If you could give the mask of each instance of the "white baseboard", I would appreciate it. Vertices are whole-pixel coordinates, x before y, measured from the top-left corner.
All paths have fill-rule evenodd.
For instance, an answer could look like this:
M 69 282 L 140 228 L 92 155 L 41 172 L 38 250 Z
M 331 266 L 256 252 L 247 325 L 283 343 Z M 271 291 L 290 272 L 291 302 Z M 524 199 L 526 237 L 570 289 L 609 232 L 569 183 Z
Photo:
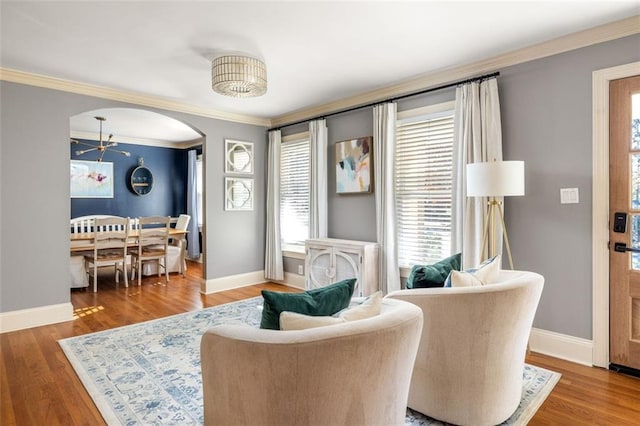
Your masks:
M 264 270 L 217 278 L 204 281 L 201 287 L 201 293 L 206 294 L 216 293 L 221 291 L 233 289 L 252 285 L 266 282 L 264 275 Z
M 264 276 L 264 270 L 246 273 L 207 280 L 202 282 L 201 289 L 201 294 L 209 294 L 218 292 L 267 282 Z M 270 281 L 290 286 L 301 289 L 305 289 L 305 276 L 293 273 L 285 272 L 284 280 L 280 281 Z
M 0 333 L 8 332 L 73 320 L 73 305 L 70 303 L 59 304 L 39 307 L 1 313 L 0 314 Z
M 531 351 L 537 352 L 576 363 L 591 366 L 593 365 L 593 342 L 590 340 L 576 337 L 545 330 L 533 328 L 531 332 L 529 344 Z
M 284 281 L 274 281 L 276 282 L 293 287 L 304 290 L 305 288 L 305 277 L 306 276 L 288 272 L 284 272 Z

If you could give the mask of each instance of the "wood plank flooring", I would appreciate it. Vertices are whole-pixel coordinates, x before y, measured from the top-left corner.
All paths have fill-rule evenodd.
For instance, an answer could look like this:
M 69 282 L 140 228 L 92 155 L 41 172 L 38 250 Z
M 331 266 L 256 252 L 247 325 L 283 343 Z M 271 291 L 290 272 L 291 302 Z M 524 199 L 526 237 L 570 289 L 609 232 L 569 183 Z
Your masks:
M 201 269 L 197 263 L 190 263 L 186 279 L 174 273 L 168 285 L 156 277 L 145 277 L 142 286 L 131 285 L 127 290 L 124 285 L 116 286 L 109 274 L 100 277 L 98 293 L 72 289 L 71 300 L 77 317 L 74 321 L 0 334 L 0 424 L 5 426 L 14 425 L 102 425 L 104 421 L 57 343 L 59 339 L 90 333 L 253 297 L 259 295 L 261 289 L 284 291 L 299 291 L 289 287 L 268 283 L 207 295 L 200 294 Z M 562 373 L 563 377 L 531 421 L 529 425 L 640 425 L 640 379 L 630 377 L 602 369 L 583 366 L 532 352 L 527 359 L 529 363 Z

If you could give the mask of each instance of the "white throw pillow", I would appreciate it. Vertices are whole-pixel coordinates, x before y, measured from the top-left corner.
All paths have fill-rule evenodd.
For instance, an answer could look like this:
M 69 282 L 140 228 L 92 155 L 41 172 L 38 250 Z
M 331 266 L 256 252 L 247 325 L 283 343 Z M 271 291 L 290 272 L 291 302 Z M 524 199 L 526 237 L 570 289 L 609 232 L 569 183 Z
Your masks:
M 294 312 L 284 311 L 280 313 L 279 321 L 280 323 L 280 330 L 299 330 L 319 327 L 347 322 L 343 318 L 328 316 L 313 316 L 301 314 Z
M 380 314 L 382 301 L 382 292 L 379 291 L 371 295 L 360 304 L 356 306 L 346 309 L 339 313 L 339 318 L 343 318 L 347 321 L 351 321 L 369 318 Z
M 496 255 L 496 256 L 484 262 L 477 267 L 463 271 L 452 271 L 446 281 L 450 281 L 451 287 L 465 287 L 480 286 L 494 283 L 498 278 L 501 268 L 501 255 Z
M 369 318 L 380 314 L 382 301 L 382 292 L 378 291 L 370 296 L 361 303 L 353 307 L 348 308 L 338 313 L 337 316 L 312 316 L 286 311 L 281 312 L 279 319 L 281 330 L 299 330 L 320 327 Z

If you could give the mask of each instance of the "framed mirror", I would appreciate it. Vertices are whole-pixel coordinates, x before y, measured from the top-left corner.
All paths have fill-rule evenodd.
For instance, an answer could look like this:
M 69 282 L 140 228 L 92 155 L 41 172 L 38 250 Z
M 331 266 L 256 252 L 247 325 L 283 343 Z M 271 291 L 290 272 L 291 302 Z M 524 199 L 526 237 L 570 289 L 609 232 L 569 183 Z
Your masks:
M 253 174 L 253 143 L 226 139 L 225 142 L 225 173 Z
M 249 178 L 241 178 L 225 177 L 225 210 L 230 211 L 253 211 L 253 179 Z

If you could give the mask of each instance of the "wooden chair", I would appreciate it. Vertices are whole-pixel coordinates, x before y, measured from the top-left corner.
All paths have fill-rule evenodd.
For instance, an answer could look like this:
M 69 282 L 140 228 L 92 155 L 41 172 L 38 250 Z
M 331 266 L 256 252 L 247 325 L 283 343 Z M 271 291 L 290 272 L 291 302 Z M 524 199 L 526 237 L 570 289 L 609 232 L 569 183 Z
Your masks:
M 143 262 L 154 261 L 157 263 L 159 277 L 161 273 L 160 267 L 164 269 L 166 282 L 169 283 L 169 275 L 165 266 L 167 262 L 168 245 L 170 221 L 170 217 L 156 216 L 151 217 L 142 217 L 138 219 L 138 233 L 137 246 L 128 250 L 131 256 L 132 272 L 131 279 L 134 280 L 136 271 L 138 271 L 138 285 L 141 286 L 142 268 Z
M 129 218 L 115 217 L 105 217 L 101 218 L 95 218 L 93 227 L 94 237 L 94 250 L 84 255 L 85 267 L 89 276 L 93 273 L 93 282 L 94 292 L 97 292 L 97 271 L 99 267 L 109 266 L 113 265 L 115 269 L 115 279 L 117 284 L 119 280 L 120 267 L 123 272 L 125 284 L 128 288 L 127 265 L 127 243 L 129 232 Z
M 169 242 L 167 256 L 168 263 L 167 264 L 166 272 L 170 273 L 174 272 L 178 272 L 186 277 L 186 235 L 178 237 L 174 236 L 169 238 Z M 175 229 L 178 230 L 186 231 L 190 220 L 190 215 L 182 214 L 177 218 L 172 218 L 171 223 L 175 223 Z M 148 263 L 143 266 L 143 276 L 158 274 L 158 267 L 156 263 Z

